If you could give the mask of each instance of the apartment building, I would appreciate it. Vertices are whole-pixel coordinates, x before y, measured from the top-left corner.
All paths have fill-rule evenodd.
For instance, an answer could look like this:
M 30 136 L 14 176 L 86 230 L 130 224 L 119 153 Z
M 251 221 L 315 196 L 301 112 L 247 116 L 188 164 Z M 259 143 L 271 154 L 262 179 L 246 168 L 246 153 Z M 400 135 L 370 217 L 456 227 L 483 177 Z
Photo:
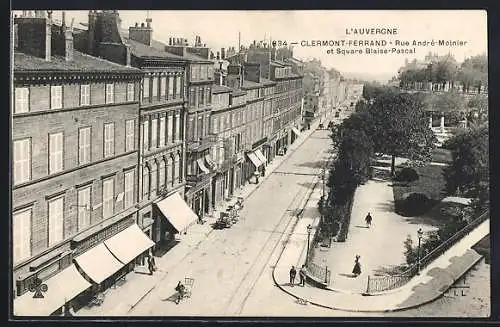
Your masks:
M 132 269 L 136 260 L 153 245 L 136 224 L 137 214 L 138 187 L 137 183 L 139 147 L 139 93 L 142 74 L 140 70 L 90 56 L 73 48 L 73 32 L 63 19 L 61 25 L 54 25 L 51 12 L 38 11 L 14 18 L 14 41 L 12 123 L 12 241 L 13 249 L 14 311 L 14 315 L 50 315 L 70 303 L 74 306 L 82 305 L 93 293 L 109 286 L 119 277 Z M 34 298 L 31 290 L 42 283 L 47 285 L 43 299 Z

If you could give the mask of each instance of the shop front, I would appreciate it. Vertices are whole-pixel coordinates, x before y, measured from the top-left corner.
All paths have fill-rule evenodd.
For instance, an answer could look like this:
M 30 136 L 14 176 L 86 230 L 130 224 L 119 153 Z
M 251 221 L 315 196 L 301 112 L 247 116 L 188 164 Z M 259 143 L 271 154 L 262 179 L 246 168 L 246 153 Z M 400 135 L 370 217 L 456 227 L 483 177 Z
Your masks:
M 198 217 L 195 213 L 182 198 L 179 193 L 176 192 L 168 197 L 156 203 L 156 207 L 161 215 L 163 226 L 163 230 L 165 233 L 176 234 L 186 233 L 188 228 L 198 221 Z
M 256 183 L 259 175 L 260 175 L 259 171 L 260 167 L 262 167 L 264 163 L 265 162 L 262 162 L 254 151 L 251 151 L 246 153 L 247 161 L 245 166 L 246 166 L 245 176 L 247 181 L 251 181 L 254 177 Z

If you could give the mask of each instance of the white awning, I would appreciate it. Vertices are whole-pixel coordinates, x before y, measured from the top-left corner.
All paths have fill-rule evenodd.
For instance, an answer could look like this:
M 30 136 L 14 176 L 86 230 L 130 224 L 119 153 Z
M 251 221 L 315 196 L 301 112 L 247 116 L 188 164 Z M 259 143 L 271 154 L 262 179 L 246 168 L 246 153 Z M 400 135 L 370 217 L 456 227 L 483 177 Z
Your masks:
M 211 168 L 215 168 L 216 165 L 215 164 L 211 158 L 210 159 L 210 155 L 206 155 L 205 158 L 205 160 L 207 163 Z
M 260 149 L 259 149 L 254 152 L 258 159 L 263 163 L 267 163 L 267 159 L 261 151 Z
M 133 225 L 122 231 L 104 242 L 110 252 L 124 264 L 128 264 L 138 256 L 150 248 L 155 244 L 140 228 L 137 224 L 133 224 Z
M 209 173 L 209 171 L 204 164 L 203 159 L 199 158 L 201 159 L 197 159 L 198 166 L 199 166 L 201 170 L 205 173 Z
M 96 246 L 74 259 L 75 261 L 85 274 L 96 283 L 99 284 L 107 278 L 112 275 L 124 266 L 121 262 L 116 259 L 113 255 L 106 247 L 103 242 Z
M 293 127 L 292 126 L 292 130 L 296 135 L 300 135 L 300 132 L 297 128 Z
M 186 203 L 177 192 L 176 193 L 160 201 L 156 204 L 162 213 L 165 217 L 173 226 L 179 233 L 184 230 L 189 226 L 198 220 L 197 216 Z
M 29 291 L 21 296 L 14 299 L 13 308 L 15 316 L 48 316 L 57 310 L 69 301 L 90 287 L 91 285 L 78 271 L 75 265 L 73 264 L 42 283 L 47 284 L 47 291 L 43 293 L 44 298 L 33 298 L 34 293 Z
M 247 154 L 247 155 L 250 160 L 255 166 L 257 168 L 261 166 L 262 164 L 255 154 L 252 152 L 248 153 Z

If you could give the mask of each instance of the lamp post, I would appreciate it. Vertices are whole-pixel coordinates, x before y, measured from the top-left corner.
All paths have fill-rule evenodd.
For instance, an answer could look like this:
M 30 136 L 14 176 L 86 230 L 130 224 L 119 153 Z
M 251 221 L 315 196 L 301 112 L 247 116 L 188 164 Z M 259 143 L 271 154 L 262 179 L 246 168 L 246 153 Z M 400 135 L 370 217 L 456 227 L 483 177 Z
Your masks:
M 310 236 L 312 229 L 312 227 L 310 223 L 307 227 L 307 231 L 308 235 L 307 244 L 306 261 L 306 267 L 308 267 L 309 259 L 309 254 L 310 240 Z
M 421 228 L 419 228 L 417 232 L 418 238 L 418 244 L 417 261 L 417 275 L 421 274 L 420 273 L 421 266 L 420 257 L 421 241 L 423 234 L 423 232 Z

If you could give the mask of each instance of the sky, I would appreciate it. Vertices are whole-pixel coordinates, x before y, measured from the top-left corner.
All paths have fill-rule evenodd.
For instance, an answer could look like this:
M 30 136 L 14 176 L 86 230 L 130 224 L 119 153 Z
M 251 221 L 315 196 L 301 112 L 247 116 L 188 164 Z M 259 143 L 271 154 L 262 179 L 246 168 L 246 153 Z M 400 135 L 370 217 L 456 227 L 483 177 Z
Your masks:
M 404 63 L 405 59 L 422 59 L 429 51 L 440 54 L 452 53 L 459 62 L 468 57 L 487 52 L 487 15 L 485 11 L 475 10 L 406 11 L 400 10 L 349 10 L 264 11 L 132 11 L 121 10 L 122 29 L 144 21 L 148 15 L 152 19 L 153 37 L 157 40 L 167 43 L 170 36 L 187 38 L 191 44 L 197 34 L 215 53 L 222 47 L 238 46 L 238 32 L 240 32 L 242 45 L 247 45 L 256 40 L 282 40 L 288 43 L 299 42 L 294 47 L 294 56 L 300 59 L 319 58 L 326 68 L 334 68 L 344 73 L 391 78 Z M 337 54 L 336 48 L 365 50 L 366 46 L 301 46 L 301 42 L 312 40 L 357 40 L 364 41 L 385 40 L 387 44 L 385 48 L 392 49 L 396 41 L 409 41 L 410 45 L 396 48 L 414 49 L 416 53 L 400 54 Z M 450 40 L 467 42 L 461 46 L 414 46 L 410 43 L 417 41 L 430 40 Z M 397 35 L 352 35 L 354 29 L 377 29 L 375 28 L 397 29 Z M 88 21 L 88 11 L 66 11 L 66 19 L 70 21 L 73 17 L 76 23 Z M 54 18 L 61 18 L 61 12 L 54 10 Z M 352 32 L 346 36 L 346 29 Z M 334 53 L 327 53 L 331 48 Z

